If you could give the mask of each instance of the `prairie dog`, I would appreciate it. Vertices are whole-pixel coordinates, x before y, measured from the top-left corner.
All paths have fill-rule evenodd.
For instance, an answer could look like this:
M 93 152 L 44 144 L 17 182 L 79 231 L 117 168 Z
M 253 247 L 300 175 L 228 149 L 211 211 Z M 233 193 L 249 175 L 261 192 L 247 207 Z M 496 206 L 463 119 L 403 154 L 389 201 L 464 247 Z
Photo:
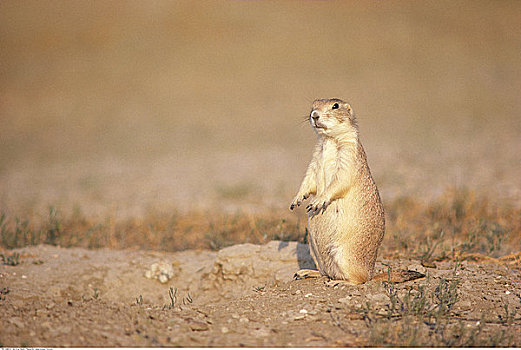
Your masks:
M 360 284 L 372 279 L 378 250 L 384 236 L 385 228 L 384 210 L 377 187 L 371 175 L 364 149 L 360 141 L 357 121 L 351 106 L 342 100 L 334 98 L 314 100 L 309 121 L 318 138 L 312 158 L 298 192 L 290 206 L 291 211 L 306 199 L 313 196 L 307 208 L 308 218 L 310 251 L 320 274 L 335 280 L 345 280 L 354 284 Z M 302 270 L 296 273 L 306 276 L 312 271 Z

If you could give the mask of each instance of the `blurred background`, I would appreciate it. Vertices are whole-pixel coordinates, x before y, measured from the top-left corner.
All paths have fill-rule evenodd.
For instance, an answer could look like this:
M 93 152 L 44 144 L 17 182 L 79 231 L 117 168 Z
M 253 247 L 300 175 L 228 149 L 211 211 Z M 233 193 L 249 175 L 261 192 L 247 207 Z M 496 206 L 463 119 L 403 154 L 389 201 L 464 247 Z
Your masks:
M 67 213 L 80 209 L 87 216 L 137 217 L 152 211 L 235 210 L 257 211 L 265 208 L 286 209 L 301 183 L 316 137 L 305 119 L 315 98 L 338 97 L 350 102 L 358 116 L 361 138 L 384 202 L 406 195 L 429 200 L 449 188 L 467 188 L 502 203 L 519 205 L 521 198 L 521 1 L 383 1 L 343 2 L 157 1 L 5 1 L 0 1 L 0 209 L 10 215 L 46 214 L 50 204 Z

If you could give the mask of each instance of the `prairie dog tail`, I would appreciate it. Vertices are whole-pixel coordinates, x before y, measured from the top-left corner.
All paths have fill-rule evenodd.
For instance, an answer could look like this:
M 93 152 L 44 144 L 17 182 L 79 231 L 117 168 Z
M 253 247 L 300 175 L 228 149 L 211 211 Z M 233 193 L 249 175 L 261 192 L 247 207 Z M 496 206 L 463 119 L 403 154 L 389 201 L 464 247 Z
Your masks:
M 389 281 L 395 283 L 401 283 L 421 278 L 422 278 L 426 275 L 416 271 L 408 270 L 398 270 L 392 271 L 389 279 L 389 273 L 385 272 L 374 276 L 372 280 L 380 282 L 387 282 Z

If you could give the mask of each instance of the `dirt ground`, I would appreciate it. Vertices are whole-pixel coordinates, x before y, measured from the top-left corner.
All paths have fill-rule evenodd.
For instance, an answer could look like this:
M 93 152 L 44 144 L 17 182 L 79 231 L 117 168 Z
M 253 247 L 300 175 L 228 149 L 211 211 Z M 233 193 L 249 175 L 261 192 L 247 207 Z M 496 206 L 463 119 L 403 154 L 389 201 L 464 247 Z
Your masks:
M 210 1 L 1 1 L 0 6 L 0 313 L 0 346 L 23 346 L 521 346 L 520 272 L 521 210 L 521 102 L 519 98 L 521 30 L 521 2 L 459 1 L 270 2 Z M 361 286 L 329 286 L 325 280 L 292 280 L 295 270 L 312 265 L 306 246 L 292 241 L 306 241 L 305 213 L 287 211 L 311 157 L 315 136 L 305 120 L 314 98 L 338 97 L 349 101 L 357 115 L 362 143 L 386 210 L 386 234 L 377 265 L 378 271 L 407 268 L 427 274 L 425 278 L 396 285 L 373 281 Z
M 436 262 L 434 267 L 425 268 L 417 261 L 379 259 L 377 269 L 385 272 L 389 265 L 394 269 L 410 269 L 426 273 L 428 277 L 391 286 L 381 282 L 370 282 L 360 286 L 340 285 L 330 287 L 325 279 L 292 280 L 292 274 L 299 266 L 308 268 L 311 262 L 306 245 L 289 242 L 274 241 L 262 246 L 248 244 L 229 247 L 218 252 L 204 251 L 190 251 L 175 253 L 72 249 L 43 246 L 20 249 L 20 265 L 1 267 L 2 299 L 0 303 L 0 343 L 4 346 L 334 346 L 422 345 L 427 346 L 521 346 L 521 270 L 517 261 L 487 262 Z M 144 277 L 153 264 L 163 262 L 174 268 L 170 278 L 164 285 L 157 279 Z

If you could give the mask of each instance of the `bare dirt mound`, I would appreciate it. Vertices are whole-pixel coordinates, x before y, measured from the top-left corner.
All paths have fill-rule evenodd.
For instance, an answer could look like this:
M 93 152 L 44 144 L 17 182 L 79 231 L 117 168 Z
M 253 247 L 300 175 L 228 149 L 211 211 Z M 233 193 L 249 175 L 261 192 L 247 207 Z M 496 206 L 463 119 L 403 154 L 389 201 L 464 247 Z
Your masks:
M 427 274 L 426 278 L 397 285 L 374 282 L 359 286 L 342 285 L 329 287 L 325 279 L 293 281 L 292 276 L 297 269 L 313 267 L 313 263 L 306 245 L 294 242 L 273 241 L 264 245 L 243 244 L 229 247 L 216 252 L 206 250 L 171 253 L 142 251 L 87 250 L 79 248 L 67 249 L 45 245 L 4 252 L 4 256 L 14 257 L 0 267 L 0 309 L 3 316 L 0 320 L 0 343 L 4 346 L 324 346 L 423 345 L 468 346 L 521 345 L 521 272 L 519 265 L 494 262 L 441 261 L 431 268 L 424 267 L 416 260 L 380 260 L 377 266 L 380 271 L 386 271 L 388 267 L 413 269 Z

